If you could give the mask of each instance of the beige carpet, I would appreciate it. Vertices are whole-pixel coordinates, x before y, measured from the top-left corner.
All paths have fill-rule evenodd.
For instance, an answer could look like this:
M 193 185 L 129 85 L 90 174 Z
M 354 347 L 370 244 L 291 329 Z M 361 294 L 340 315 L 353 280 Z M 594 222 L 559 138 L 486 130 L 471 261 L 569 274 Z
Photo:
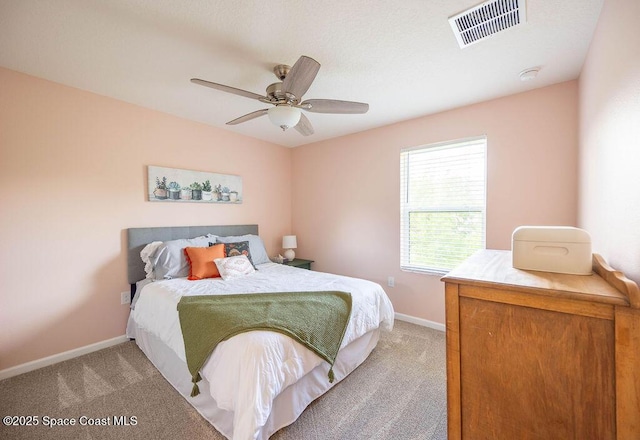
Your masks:
M 0 382 L 0 414 L 4 417 L 10 415 L 39 416 L 39 425 L 18 427 L 0 425 L 0 439 L 225 439 L 192 408 L 164 379 L 132 341 Z M 444 333 L 396 320 L 394 332 L 384 334 L 378 346 L 363 364 L 334 388 L 310 405 L 297 421 L 271 437 L 275 440 L 391 439 L 398 440 L 446 440 L 446 378 Z M 108 418 L 111 426 L 43 427 L 44 416 L 51 418 L 72 418 L 78 421 L 83 416 L 98 420 Z M 136 416 L 136 426 L 113 426 L 113 416 Z

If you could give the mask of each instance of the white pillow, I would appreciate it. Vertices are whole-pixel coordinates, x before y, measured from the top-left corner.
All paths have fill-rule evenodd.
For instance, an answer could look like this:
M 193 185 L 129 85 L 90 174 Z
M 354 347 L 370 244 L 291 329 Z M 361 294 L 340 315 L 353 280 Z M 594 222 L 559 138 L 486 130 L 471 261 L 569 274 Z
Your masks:
M 229 280 L 239 278 L 252 273 L 255 272 L 253 265 L 245 255 L 230 257 L 213 259 L 223 280 Z
M 153 273 L 154 267 L 151 258 L 158 248 L 164 242 L 158 241 L 154 241 L 154 242 L 147 244 L 142 250 L 140 254 L 142 260 L 145 264 L 146 279 L 153 279 L 154 277 Z

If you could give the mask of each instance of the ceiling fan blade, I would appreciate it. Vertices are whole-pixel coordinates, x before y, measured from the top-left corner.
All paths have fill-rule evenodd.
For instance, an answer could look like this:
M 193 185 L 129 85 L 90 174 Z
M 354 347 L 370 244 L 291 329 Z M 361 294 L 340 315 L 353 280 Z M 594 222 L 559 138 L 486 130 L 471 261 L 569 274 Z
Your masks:
M 262 110 L 255 111 L 235 119 L 226 123 L 226 125 L 236 125 L 256 118 L 264 115 L 268 113 L 268 109 L 260 109 Z
M 286 76 L 283 82 L 283 90 L 294 95 L 296 98 L 300 99 L 309 88 L 316 76 L 320 68 L 320 64 L 315 60 L 306 56 L 301 56 L 296 62 Z
M 301 114 L 300 119 L 298 123 L 294 128 L 301 134 L 304 136 L 308 136 L 314 134 L 314 130 L 313 127 L 307 117 L 303 114 Z
M 298 106 L 310 112 L 321 113 L 344 114 L 359 114 L 368 113 L 369 105 L 365 103 L 326 99 L 311 99 L 303 102 Z
M 192 78 L 190 82 L 197 84 L 237 95 L 259 100 L 261 99 L 265 99 L 266 97 L 247 91 L 240 89 L 208 81 L 196 78 Z

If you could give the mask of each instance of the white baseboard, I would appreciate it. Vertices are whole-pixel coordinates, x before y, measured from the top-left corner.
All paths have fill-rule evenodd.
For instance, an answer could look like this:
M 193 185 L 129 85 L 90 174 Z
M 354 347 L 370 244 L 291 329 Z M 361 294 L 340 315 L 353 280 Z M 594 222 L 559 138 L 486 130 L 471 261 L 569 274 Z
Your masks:
M 44 367 L 51 365 L 86 354 L 128 341 L 129 339 L 125 334 L 114 338 L 64 352 L 36 360 L 2 370 L 0 370 L 0 380 L 2 380 Z
M 399 313 L 395 313 L 395 319 L 411 323 L 418 325 L 427 327 L 444 332 L 446 329 L 445 325 L 443 324 L 428 320 L 407 315 Z

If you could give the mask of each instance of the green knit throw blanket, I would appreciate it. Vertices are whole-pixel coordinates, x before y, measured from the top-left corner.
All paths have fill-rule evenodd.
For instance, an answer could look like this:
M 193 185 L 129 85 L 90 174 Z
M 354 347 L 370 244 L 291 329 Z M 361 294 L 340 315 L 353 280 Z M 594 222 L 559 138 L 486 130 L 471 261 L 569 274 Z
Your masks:
M 199 372 L 210 355 L 219 343 L 241 333 L 256 330 L 265 330 L 279 332 L 294 339 L 314 352 L 331 365 L 328 376 L 331 383 L 334 379 L 333 366 L 344 336 L 351 312 L 352 302 L 350 293 L 335 291 L 323 291 L 321 292 L 289 292 L 221 295 L 189 296 L 182 297 L 177 307 L 184 341 L 187 364 L 194 384 L 191 395 L 193 398 L 200 393 L 197 384 L 201 379 Z

